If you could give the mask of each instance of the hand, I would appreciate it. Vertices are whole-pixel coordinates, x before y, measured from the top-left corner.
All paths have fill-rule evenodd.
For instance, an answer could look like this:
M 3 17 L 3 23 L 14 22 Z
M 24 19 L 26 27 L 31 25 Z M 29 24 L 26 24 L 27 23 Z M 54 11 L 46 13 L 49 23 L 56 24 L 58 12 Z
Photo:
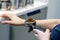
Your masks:
M 49 40 L 50 38 L 50 32 L 48 28 L 46 31 L 47 32 L 43 32 L 37 29 L 32 30 L 35 32 L 35 35 L 38 40 Z
M 14 14 L 4 14 L 0 15 L 0 17 L 10 18 L 9 19 L 11 20 L 5 20 L 1 22 L 4 24 L 9 24 L 19 26 L 19 25 L 23 25 L 25 21 L 25 20 L 20 18 Z

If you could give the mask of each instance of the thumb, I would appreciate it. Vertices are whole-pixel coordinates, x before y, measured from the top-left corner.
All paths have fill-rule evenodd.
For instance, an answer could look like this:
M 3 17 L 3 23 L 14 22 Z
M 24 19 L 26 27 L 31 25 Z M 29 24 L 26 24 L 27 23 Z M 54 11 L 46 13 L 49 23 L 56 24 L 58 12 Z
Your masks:
M 37 29 L 33 29 L 33 31 L 37 34 L 42 34 L 43 32 Z
M 47 28 L 45 33 L 50 33 L 50 30 L 48 29 Z
M 13 24 L 13 22 L 11 21 L 2 21 L 3 24 Z
M 50 30 L 48 29 L 47 28 L 45 34 L 48 35 L 49 39 L 50 37 Z

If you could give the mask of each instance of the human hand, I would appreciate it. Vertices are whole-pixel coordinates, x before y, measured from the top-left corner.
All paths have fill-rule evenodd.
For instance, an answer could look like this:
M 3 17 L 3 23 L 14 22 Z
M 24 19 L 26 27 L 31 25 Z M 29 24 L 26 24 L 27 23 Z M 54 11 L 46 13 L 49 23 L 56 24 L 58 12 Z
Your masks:
M 2 17 L 10 19 L 11 20 L 5 20 L 1 22 L 4 24 L 9 24 L 17 26 L 22 25 L 24 24 L 25 20 L 20 18 L 14 14 L 4 14 L 0 15 L 0 17 Z
M 49 29 L 45 29 L 47 30 L 44 32 L 43 32 L 37 29 L 32 30 L 35 32 L 34 34 L 38 40 L 49 40 L 50 38 L 50 33 Z

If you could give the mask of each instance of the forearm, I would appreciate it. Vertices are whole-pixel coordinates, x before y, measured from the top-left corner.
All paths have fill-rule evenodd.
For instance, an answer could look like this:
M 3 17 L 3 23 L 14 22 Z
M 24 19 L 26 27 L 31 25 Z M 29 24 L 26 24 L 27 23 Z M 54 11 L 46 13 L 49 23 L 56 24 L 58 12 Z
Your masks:
M 58 23 L 59 25 L 59 21 L 60 19 L 48 19 L 44 20 L 36 20 L 36 24 L 40 27 L 44 29 L 49 28 L 49 29 L 53 29 Z

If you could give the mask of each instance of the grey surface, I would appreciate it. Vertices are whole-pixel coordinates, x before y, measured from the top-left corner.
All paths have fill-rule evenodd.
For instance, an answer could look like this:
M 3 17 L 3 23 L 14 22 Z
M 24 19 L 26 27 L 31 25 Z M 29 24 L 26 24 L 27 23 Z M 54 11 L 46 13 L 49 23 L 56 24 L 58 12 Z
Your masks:
M 48 10 L 47 17 L 48 18 L 55 18 L 59 19 L 60 17 L 60 0 L 49 0 Z
M 9 25 L 5 25 L 0 23 L 0 40 L 9 40 Z
M 23 26 L 14 26 L 10 25 L 12 26 L 1 24 L 0 22 L 0 40 L 37 40 L 34 35 L 33 32 L 29 33 L 28 34 L 28 29 L 30 28 Z M 45 9 L 41 9 L 41 13 L 31 16 L 28 17 L 26 14 L 20 16 L 21 18 L 26 19 L 30 17 L 34 18 L 35 19 L 46 19 L 46 16 L 47 8 L 43 8 Z
M 12 26 L 11 24 L 11 40 L 37 40 L 34 35 L 33 32 L 29 33 L 28 34 L 28 29 L 30 28 L 23 26 Z M 26 14 L 21 16 L 20 17 L 24 19 L 26 19 L 30 17 L 31 17 L 35 19 L 46 19 L 46 16 L 47 8 L 43 8 L 45 9 L 41 9 L 41 13 L 31 16 L 28 17 Z

